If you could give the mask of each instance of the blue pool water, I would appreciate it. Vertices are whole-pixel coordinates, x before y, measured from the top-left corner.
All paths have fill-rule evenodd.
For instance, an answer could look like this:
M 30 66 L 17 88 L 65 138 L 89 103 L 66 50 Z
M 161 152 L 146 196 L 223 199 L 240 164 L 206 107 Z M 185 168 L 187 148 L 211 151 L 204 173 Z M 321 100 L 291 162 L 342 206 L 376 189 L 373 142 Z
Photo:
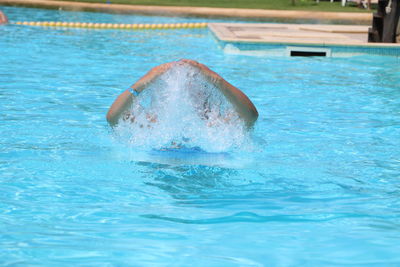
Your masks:
M 58 29 L 9 25 L 0 27 L 0 125 L 0 266 L 299 266 L 400 266 L 400 58 L 368 55 L 345 58 L 295 58 L 226 54 L 208 30 L 124 31 L 108 30 Z M 115 97 L 153 66 L 182 58 L 192 58 L 209 66 L 247 94 L 258 108 L 260 116 L 253 133 L 244 145 L 233 148 L 226 146 L 212 153 L 199 153 L 192 156 L 164 151 L 136 149 L 133 143 L 116 138 L 105 122 L 105 113 Z M 145 23 L 193 21 L 204 21 L 200 19 L 130 16 L 1 7 L 11 21 L 26 20 L 48 20 Z

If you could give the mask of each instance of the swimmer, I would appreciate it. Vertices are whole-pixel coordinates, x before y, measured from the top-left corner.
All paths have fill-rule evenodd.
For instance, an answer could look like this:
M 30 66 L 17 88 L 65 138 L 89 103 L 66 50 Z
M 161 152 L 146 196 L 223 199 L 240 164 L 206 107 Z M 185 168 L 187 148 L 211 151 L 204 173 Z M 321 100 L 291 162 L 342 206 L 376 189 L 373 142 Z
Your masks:
M 180 65 L 189 65 L 200 71 L 206 78 L 210 82 L 215 85 L 232 105 L 239 116 L 245 123 L 248 128 L 251 128 L 254 124 L 258 117 L 258 112 L 254 105 L 244 93 L 229 83 L 216 73 L 203 64 L 197 62 L 192 60 L 184 59 L 177 62 L 166 63 L 155 67 L 124 92 L 118 96 L 109 109 L 106 117 L 108 122 L 111 126 L 115 126 L 121 118 L 129 119 L 134 122 L 134 117 L 130 117 L 129 110 L 136 97 L 144 90 L 158 77 L 175 66 Z M 147 118 L 149 122 L 156 122 L 158 118 L 154 115 L 148 115 Z
M 0 12 L 0 25 L 3 24 L 9 23 L 8 22 L 8 20 L 5 14 L 1 11 Z

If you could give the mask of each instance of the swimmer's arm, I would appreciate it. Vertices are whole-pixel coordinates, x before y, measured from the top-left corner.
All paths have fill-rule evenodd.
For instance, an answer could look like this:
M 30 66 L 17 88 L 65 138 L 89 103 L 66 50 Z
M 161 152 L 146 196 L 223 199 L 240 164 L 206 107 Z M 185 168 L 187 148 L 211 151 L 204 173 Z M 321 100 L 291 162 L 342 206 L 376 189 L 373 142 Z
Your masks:
M 108 122 L 111 126 L 115 126 L 118 122 L 121 117 L 128 111 L 132 104 L 132 103 L 136 97 L 132 95 L 128 88 L 127 90 L 120 94 L 117 98 L 113 103 L 107 113 L 106 118 Z M 148 86 L 158 77 L 166 71 L 171 67 L 171 63 L 166 63 L 155 67 L 152 69 L 145 75 L 141 78 L 134 84 L 131 86 L 136 92 L 140 93 Z
M 217 74 L 219 77 L 217 78 L 215 83 L 224 95 L 228 98 L 235 108 L 241 118 L 243 118 L 245 122 L 248 127 L 252 127 L 256 121 L 259 115 L 257 109 L 247 96 L 240 90 L 229 83 Z
M 228 82 L 215 72 L 210 69 L 205 65 L 192 60 L 182 60 L 185 62 L 201 70 L 211 82 L 217 86 L 217 87 L 233 105 L 235 109 L 239 115 L 245 122 L 248 127 L 252 127 L 257 119 L 258 117 L 258 112 L 255 106 L 245 94 L 237 88 Z
M 130 90 L 127 90 L 120 94 L 110 107 L 106 116 L 106 118 L 108 122 L 111 126 L 115 126 L 118 122 L 122 115 L 128 110 L 131 105 L 133 100 L 133 95 L 128 91 Z

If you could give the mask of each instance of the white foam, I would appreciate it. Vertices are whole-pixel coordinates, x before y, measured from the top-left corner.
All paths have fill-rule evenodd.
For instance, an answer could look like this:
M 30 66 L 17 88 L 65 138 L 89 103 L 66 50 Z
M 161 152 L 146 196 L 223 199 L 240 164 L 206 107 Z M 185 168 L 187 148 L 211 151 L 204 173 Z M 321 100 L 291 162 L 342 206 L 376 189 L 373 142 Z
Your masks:
M 240 148 L 249 143 L 250 139 L 243 122 L 239 117 L 233 107 L 219 90 L 198 70 L 187 64 L 176 64 L 141 93 L 133 104 L 130 112 L 135 115 L 134 121 L 121 119 L 114 132 L 117 139 L 134 147 L 149 149 L 158 149 L 183 146 L 187 148 L 198 147 L 209 152 L 222 152 L 231 151 Z

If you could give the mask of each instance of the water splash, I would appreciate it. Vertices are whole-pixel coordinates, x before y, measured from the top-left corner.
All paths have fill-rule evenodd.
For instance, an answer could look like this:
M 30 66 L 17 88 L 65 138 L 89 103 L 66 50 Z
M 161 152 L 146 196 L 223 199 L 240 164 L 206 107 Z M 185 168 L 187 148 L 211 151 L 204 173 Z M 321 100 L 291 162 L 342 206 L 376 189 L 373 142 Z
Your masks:
M 172 68 L 162 75 L 140 94 L 132 106 L 129 114 L 121 119 L 114 132 L 117 139 L 134 147 L 146 149 L 199 148 L 208 152 L 225 152 L 243 148 L 251 142 L 244 124 L 231 104 L 219 90 L 197 69 L 187 64 L 175 64 Z

